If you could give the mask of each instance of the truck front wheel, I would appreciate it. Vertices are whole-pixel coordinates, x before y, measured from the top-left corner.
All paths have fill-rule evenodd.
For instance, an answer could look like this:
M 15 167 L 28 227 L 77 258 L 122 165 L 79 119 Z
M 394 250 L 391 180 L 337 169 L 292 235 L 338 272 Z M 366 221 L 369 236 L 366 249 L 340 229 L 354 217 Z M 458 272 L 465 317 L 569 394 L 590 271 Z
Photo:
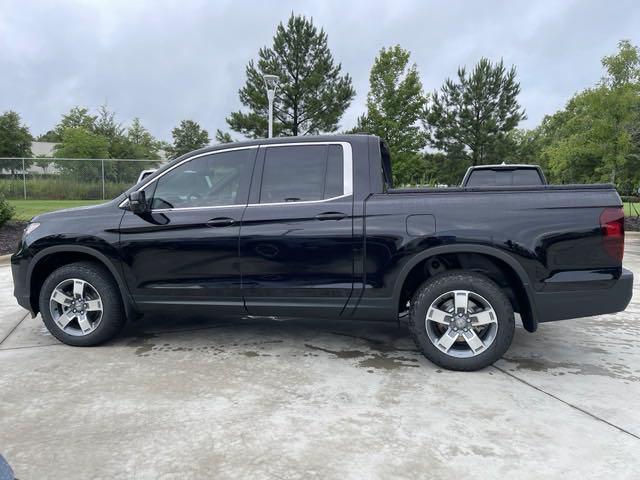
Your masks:
M 466 371 L 477 370 L 491 365 L 507 351 L 513 339 L 515 327 L 513 308 L 505 293 L 492 281 L 485 276 L 474 272 L 450 271 L 433 277 L 422 284 L 413 297 L 409 318 L 409 327 L 413 338 L 417 346 L 428 359 L 441 367 L 453 370 Z
M 40 311 L 45 325 L 52 335 L 62 342 L 74 346 L 93 346 L 103 343 L 112 338 L 121 330 L 125 321 L 120 293 L 114 280 L 108 271 L 98 264 L 87 262 L 79 262 L 60 267 L 47 277 L 40 291 L 39 302 Z

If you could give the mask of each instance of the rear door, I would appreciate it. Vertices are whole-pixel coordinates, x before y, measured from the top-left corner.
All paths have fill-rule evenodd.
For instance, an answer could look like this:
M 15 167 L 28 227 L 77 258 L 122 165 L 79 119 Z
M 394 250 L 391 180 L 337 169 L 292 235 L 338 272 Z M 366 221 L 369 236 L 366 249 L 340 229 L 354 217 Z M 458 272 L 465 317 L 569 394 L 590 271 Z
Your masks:
M 340 315 L 353 289 L 354 267 L 352 152 L 348 142 L 323 143 L 315 142 L 300 144 L 277 144 L 261 146 L 248 205 L 244 215 L 240 232 L 240 250 L 243 294 L 248 312 L 253 315 L 332 317 Z

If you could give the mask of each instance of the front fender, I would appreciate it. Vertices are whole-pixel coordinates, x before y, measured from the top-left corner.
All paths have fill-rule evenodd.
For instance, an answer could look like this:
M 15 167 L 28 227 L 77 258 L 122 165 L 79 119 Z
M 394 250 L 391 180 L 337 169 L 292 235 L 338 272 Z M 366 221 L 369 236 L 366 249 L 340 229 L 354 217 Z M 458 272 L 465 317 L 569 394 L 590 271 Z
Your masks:
M 83 255 L 82 259 L 89 256 L 109 270 L 116 282 L 121 295 L 126 314 L 128 319 L 134 318 L 139 315 L 134 301 L 129 292 L 121 271 L 120 261 L 114 247 L 98 239 L 93 239 L 101 246 L 103 251 L 88 246 L 64 244 L 46 247 L 34 254 L 28 265 L 26 276 L 26 285 L 31 286 L 34 273 L 42 262 L 46 259 L 58 254 L 69 254 L 78 253 Z

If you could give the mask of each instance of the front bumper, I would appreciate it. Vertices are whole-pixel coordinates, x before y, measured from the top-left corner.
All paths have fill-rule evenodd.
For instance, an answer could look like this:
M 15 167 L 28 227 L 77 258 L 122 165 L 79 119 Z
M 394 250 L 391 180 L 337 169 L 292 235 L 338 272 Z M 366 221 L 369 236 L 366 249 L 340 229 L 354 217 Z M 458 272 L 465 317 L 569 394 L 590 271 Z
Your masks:
M 11 256 L 11 265 L 14 290 L 14 295 L 19 305 L 29 311 L 33 315 L 34 311 L 30 295 L 30 289 L 27 283 L 27 278 L 28 262 L 18 253 Z
M 556 292 L 539 292 L 535 294 L 535 303 L 538 323 L 620 312 L 626 309 L 631 299 L 633 291 L 633 272 L 623 268 L 622 273 L 618 280 L 609 288 Z

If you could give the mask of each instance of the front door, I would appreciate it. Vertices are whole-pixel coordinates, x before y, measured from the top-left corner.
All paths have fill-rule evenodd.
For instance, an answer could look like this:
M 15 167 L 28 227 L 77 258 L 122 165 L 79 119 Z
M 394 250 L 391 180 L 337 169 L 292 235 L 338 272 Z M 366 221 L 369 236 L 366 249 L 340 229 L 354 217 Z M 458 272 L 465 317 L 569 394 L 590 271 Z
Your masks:
M 321 143 L 266 145 L 261 148 L 251 191 L 250 203 L 244 213 L 240 234 L 240 249 L 243 292 L 249 314 L 261 316 L 286 316 L 335 317 L 340 315 L 353 290 L 354 270 L 352 164 L 350 144 L 344 143 Z
M 148 307 L 181 306 L 215 306 L 217 314 L 244 313 L 238 255 L 239 226 L 247 201 L 251 175 L 253 170 L 257 148 L 245 148 L 210 152 L 199 155 L 180 163 L 154 179 L 144 187 L 151 209 L 148 214 L 137 215 L 127 211 L 123 217 L 120 229 L 120 252 L 123 260 L 127 284 L 136 302 Z

